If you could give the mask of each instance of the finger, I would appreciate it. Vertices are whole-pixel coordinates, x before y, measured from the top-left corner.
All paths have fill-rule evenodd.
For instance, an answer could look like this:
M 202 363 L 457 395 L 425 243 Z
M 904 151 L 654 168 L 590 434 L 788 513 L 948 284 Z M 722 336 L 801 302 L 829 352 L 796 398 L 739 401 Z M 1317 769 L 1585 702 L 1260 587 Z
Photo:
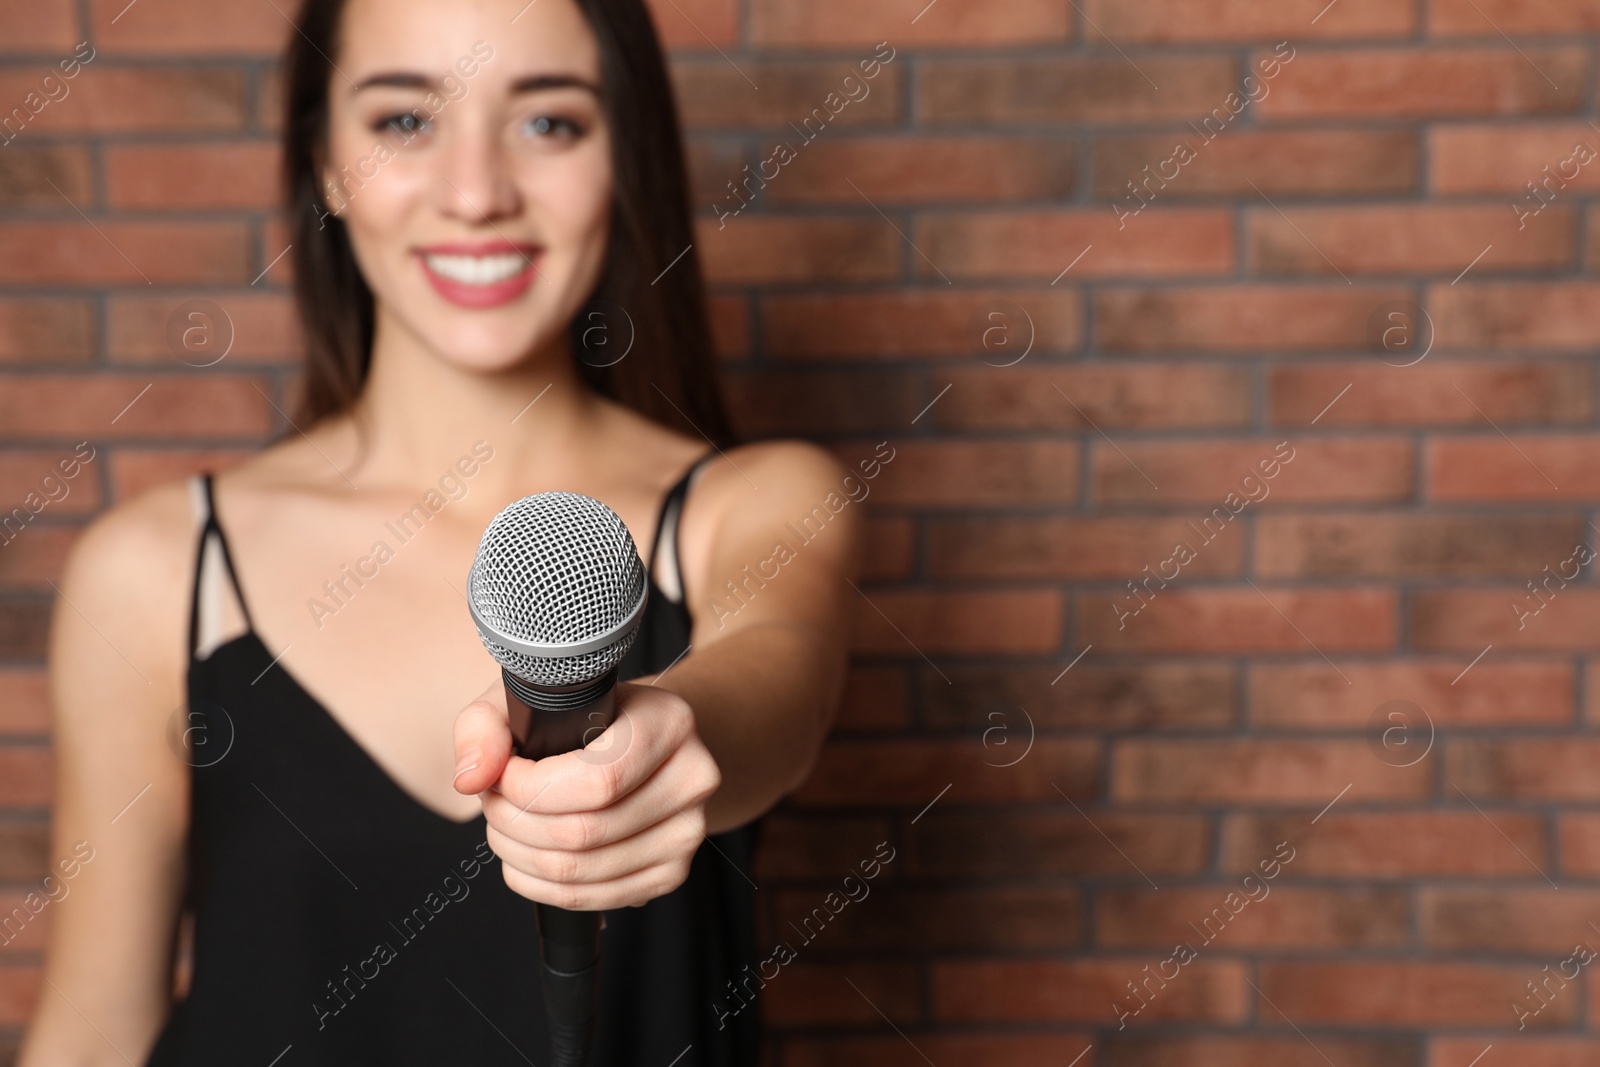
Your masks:
M 483 694 L 459 712 L 454 725 L 453 736 L 457 762 L 454 786 L 459 793 L 470 795 L 481 793 L 500 778 L 512 753 L 512 737 L 508 721 L 503 684 L 498 679 Z
M 693 715 L 685 700 L 667 691 L 622 683 L 617 686 L 618 715 L 608 729 L 582 749 L 534 761 L 515 760 L 506 768 L 498 786 L 502 794 L 524 811 L 553 814 L 595 810 L 607 807 L 634 790 L 653 773 L 693 730 Z
M 685 745 L 671 755 L 644 784 L 605 809 L 551 814 L 519 807 L 501 791 L 491 791 L 482 797 L 484 813 L 488 824 L 522 845 L 537 848 L 583 851 L 626 839 L 663 820 L 704 801 L 709 795 L 705 763 L 710 759 Z
M 504 882 L 516 893 L 528 899 L 574 911 L 598 911 L 630 906 L 638 906 L 678 888 L 687 878 L 689 870 L 688 859 L 660 865 L 606 883 L 569 885 L 546 881 L 526 874 L 508 865 L 502 865 Z
M 585 851 L 535 848 L 513 839 L 491 826 L 486 839 L 503 863 L 527 875 L 550 883 L 591 885 L 615 881 L 638 871 L 693 855 L 702 841 L 705 821 L 699 808 L 683 813 L 678 813 L 626 839 Z
M 485 793 L 482 798 L 485 816 L 490 826 L 528 847 L 582 851 L 626 839 L 673 814 L 671 807 L 655 791 L 639 788 L 605 809 L 553 814 L 548 814 L 520 807 L 498 790 Z

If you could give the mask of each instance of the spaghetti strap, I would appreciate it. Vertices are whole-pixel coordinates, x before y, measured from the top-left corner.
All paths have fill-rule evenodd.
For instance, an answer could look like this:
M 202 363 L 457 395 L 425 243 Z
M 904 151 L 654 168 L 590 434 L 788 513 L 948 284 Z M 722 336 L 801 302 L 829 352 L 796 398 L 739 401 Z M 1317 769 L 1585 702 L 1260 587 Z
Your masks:
M 214 497 L 212 472 L 206 471 L 201 473 L 202 503 L 205 518 L 197 544 L 189 633 L 189 650 L 191 659 L 196 651 L 199 635 L 200 597 L 206 550 L 210 539 L 214 534 L 221 549 L 223 562 L 246 625 L 253 632 L 254 624 L 237 575 L 228 541 L 217 518 Z
M 673 571 L 674 583 L 677 587 L 678 601 L 682 601 L 684 595 L 681 562 L 678 544 L 678 521 L 687 492 L 694 477 L 701 468 L 718 451 L 714 448 L 697 459 L 665 494 L 658 516 L 653 543 L 647 565 L 647 573 L 654 576 L 657 556 L 661 553 L 663 542 L 668 542 Z

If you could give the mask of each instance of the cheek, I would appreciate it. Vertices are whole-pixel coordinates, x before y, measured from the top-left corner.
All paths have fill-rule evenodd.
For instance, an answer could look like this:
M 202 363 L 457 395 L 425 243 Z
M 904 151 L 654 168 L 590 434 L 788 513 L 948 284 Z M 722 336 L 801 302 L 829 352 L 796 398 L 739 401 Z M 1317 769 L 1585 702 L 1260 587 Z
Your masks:
M 608 149 L 597 143 L 592 143 L 562 159 L 558 165 L 536 166 L 529 180 L 533 185 L 532 199 L 539 205 L 535 210 L 542 229 L 552 241 L 570 249 L 580 260 L 593 253 L 596 245 L 602 251 L 608 233 L 613 190 Z
M 613 187 L 609 150 L 603 143 L 590 143 L 556 161 L 547 159 L 531 164 L 526 171 L 524 188 L 537 231 L 547 240 L 551 269 L 545 277 L 559 282 L 564 310 L 575 312 L 597 283 L 603 267 L 610 233 Z
M 330 166 L 325 173 L 334 186 L 330 191 L 325 182 L 322 195 L 330 210 L 336 209 L 350 239 L 353 253 L 368 284 L 380 297 L 397 298 L 396 286 L 404 284 L 398 276 L 406 269 L 408 236 L 413 230 L 408 221 L 426 201 L 428 182 L 427 165 L 419 154 L 391 146 L 387 152 L 377 151 L 378 139 L 367 131 L 357 130 L 333 136 L 330 145 Z
M 366 260 L 392 260 L 405 255 L 415 228 L 409 221 L 426 206 L 429 177 L 424 163 L 400 153 L 381 163 L 367 152 L 357 157 L 360 167 L 360 185 L 351 182 L 352 190 L 341 216 L 350 232 L 353 245 L 366 247 Z M 351 174 L 357 173 L 353 164 Z
M 413 206 L 426 187 L 428 176 L 424 154 L 416 149 L 388 142 L 364 130 L 357 129 L 332 138 L 329 176 L 336 185 L 331 193 L 323 192 L 335 207 L 342 197 L 346 202 L 342 217 L 392 222 L 397 213 Z

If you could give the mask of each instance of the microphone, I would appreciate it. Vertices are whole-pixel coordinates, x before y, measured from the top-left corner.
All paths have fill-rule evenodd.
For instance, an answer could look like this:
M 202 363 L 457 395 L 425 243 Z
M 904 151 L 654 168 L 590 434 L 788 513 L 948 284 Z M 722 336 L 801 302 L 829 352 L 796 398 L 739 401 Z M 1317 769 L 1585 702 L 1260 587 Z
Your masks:
M 535 760 L 579 749 L 615 719 L 614 689 L 621 661 L 635 641 L 647 599 L 648 581 L 631 534 L 616 513 L 596 499 L 572 492 L 545 492 L 521 498 L 498 513 L 486 528 L 467 579 L 469 607 L 484 646 L 501 666 L 510 724 L 518 756 Z M 598 1007 L 601 912 L 568 910 L 536 902 L 536 916 L 541 939 L 542 981 L 551 1030 L 554 1067 L 581 1067 L 589 1060 Z

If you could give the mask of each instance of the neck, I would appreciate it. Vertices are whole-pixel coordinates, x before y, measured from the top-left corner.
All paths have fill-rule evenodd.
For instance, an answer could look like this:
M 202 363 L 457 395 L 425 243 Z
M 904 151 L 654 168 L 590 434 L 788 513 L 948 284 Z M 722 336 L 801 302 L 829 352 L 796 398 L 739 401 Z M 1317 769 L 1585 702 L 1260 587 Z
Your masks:
M 361 443 L 350 478 L 363 488 L 424 486 L 434 483 L 479 441 L 486 441 L 498 455 L 535 459 L 540 469 L 562 477 L 573 471 L 595 433 L 605 402 L 580 377 L 564 331 L 511 368 L 484 371 L 462 366 L 441 358 L 379 308 L 368 378 L 347 419 Z M 500 497 L 527 483 L 527 462 L 491 464 L 476 481 Z

